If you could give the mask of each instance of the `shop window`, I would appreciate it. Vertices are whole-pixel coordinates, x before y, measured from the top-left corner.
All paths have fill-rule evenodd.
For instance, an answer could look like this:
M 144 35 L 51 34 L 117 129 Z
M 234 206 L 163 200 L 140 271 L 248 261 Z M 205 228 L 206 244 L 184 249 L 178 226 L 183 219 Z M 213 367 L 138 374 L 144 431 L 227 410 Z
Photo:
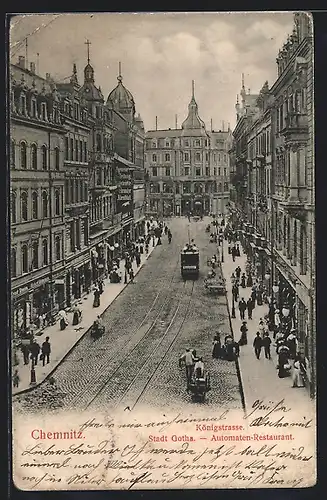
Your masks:
M 16 207 L 17 199 L 16 192 L 12 192 L 11 197 L 11 221 L 12 223 L 16 223 L 17 221 L 17 214 Z
M 47 218 L 48 216 L 48 196 L 46 192 L 44 191 L 42 194 L 42 216 L 43 218 Z
M 43 266 L 49 265 L 48 264 L 48 243 L 47 239 L 44 239 L 42 243 L 42 262 Z
M 57 190 L 55 192 L 55 214 L 56 216 L 60 215 L 60 192 L 61 191 Z
M 20 157 L 21 169 L 27 169 L 27 146 L 25 142 L 21 142 L 20 147 Z
M 37 219 L 38 217 L 38 196 L 37 192 L 33 192 L 32 195 L 32 219 Z
M 26 244 L 25 244 L 21 246 L 22 270 L 23 273 L 27 273 L 28 271 L 28 248 Z
M 31 147 L 31 165 L 33 170 L 37 170 L 37 148 L 36 144 L 32 144 Z
M 57 261 L 60 260 L 61 256 L 61 240 L 60 236 L 56 236 L 55 239 L 55 257 Z
M 28 197 L 26 192 L 22 192 L 21 195 L 21 217 L 22 221 L 27 221 L 28 219 Z
M 54 151 L 55 155 L 55 170 L 58 171 L 59 171 L 60 167 L 60 151 L 58 147 L 56 147 Z
M 44 144 L 41 148 L 42 164 L 42 168 L 43 170 L 47 170 L 47 148 Z
M 17 275 L 17 255 L 16 248 L 12 248 L 11 251 L 11 277 L 16 277 Z
M 39 247 L 38 241 L 34 241 L 32 245 L 32 265 L 33 269 L 37 269 L 39 266 L 38 261 L 39 261 L 38 257 L 38 253 Z

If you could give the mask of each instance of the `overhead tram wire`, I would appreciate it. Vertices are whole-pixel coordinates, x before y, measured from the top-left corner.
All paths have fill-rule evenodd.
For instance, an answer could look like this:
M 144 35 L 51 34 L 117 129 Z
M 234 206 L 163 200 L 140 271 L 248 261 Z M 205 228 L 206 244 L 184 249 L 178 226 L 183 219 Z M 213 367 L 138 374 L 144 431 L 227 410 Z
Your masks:
M 24 38 L 15 42 L 10 47 L 11 52 L 12 50 L 11 57 L 15 56 L 24 45 L 27 39 L 41 30 L 46 28 L 60 16 L 60 14 L 58 14 L 52 19 L 47 23 L 37 27 L 31 32 L 24 36 Z

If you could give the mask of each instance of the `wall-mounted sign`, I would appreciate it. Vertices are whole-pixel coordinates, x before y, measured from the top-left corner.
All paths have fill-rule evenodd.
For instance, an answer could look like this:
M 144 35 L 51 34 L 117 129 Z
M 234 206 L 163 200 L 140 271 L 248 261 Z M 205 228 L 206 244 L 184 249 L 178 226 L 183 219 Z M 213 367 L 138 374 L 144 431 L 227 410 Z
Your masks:
M 133 170 L 130 168 L 123 165 L 119 162 L 117 162 L 117 166 L 119 175 L 119 180 L 117 200 L 117 211 L 122 213 L 122 218 L 132 214 L 133 210 Z

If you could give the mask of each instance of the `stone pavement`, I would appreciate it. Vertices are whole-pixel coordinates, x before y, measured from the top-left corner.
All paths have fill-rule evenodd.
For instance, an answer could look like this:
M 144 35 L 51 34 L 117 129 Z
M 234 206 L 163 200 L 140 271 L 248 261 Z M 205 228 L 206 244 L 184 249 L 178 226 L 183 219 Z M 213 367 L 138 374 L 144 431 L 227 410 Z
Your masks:
M 292 381 L 291 377 L 279 378 L 277 372 L 277 356 L 273 338 L 271 346 L 271 360 L 265 358 L 263 348 L 259 360 L 255 357 L 253 345 L 253 341 L 257 331 L 259 322 L 268 312 L 268 306 L 265 304 L 261 306 L 256 305 L 253 311 L 252 320 L 247 320 L 247 310 L 245 316 L 248 328 L 248 344 L 240 348 L 239 364 L 244 395 L 246 411 L 249 412 L 252 405 L 256 400 L 261 400 L 277 402 L 284 398 L 289 407 L 296 408 L 307 409 L 311 413 L 314 408 L 314 402 L 310 398 L 309 394 L 305 388 L 292 388 Z M 224 242 L 224 262 L 222 266 L 227 288 L 227 297 L 229 305 L 230 314 L 232 309 L 232 284 L 230 278 L 238 265 L 244 273 L 247 259 L 240 244 L 241 256 L 236 258 L 234 263 L 231 254 L 228 254 L 228 244 L 226 240 Z M 242 323 L 237 303 L 235 303 L 235 312 L 236 318 L 231 320 L 235 341 L 239 340 L 241 335 L 240 328 Z M 246 301 L 251 294 L 251 288 L 240 288 L 239 301 L 243 296 Z M 221 256 L 221 247 L 218 248 Z
M 100 297 L 100 306 L 93 309 L 93 292 L 78 300 L 83 302 L 79 306 L 82 312 L 82 318 L 80 324 L 73 326 L 72 321 L 73 313 L 69 312 L 67 313 L 69 324 L 65 330 L 61 331 L 59 325 L 59 320 L 53 325 L 45 328 L 42 333 L 42 337 L 36 337 L 37 342 L 41 345 L 45 339 L 46 335 L 50 337 L 51 350 L 50 363 L 43 366 L 40 359 L 35 367 L 36 379 L 36 384 L 31 385 L 31 362 L 27 365 L 23 364 L 23 354 L 18 350 L 19 366 L 13 366 L 13 370 L 18 369 L 20 380 L 18 388 L 12 388 L 12 394 L 15 395 L 30 390 L 42 383 L 56 368 L 85 334 L 98 316 L 103 314 L 104 312 L 116 298 L 128 285 L 124 283 L 124 275 L 125 271 L 124 266 L 125 260 L 120 260 L 120 268 L 122 279 L 122 283 L 110 283 L 108 278 L 105 282 L 104 290 Z M 149 247 L 149 251 L 147 255 L 145 253 L 141 255 L 141 265 L 137 267 L 135 261 L 133 263 L 134 275 L 136 275 L 149 257 L 156 246 L 157 240 L 156 237 L 154 247 L 151 240 Z

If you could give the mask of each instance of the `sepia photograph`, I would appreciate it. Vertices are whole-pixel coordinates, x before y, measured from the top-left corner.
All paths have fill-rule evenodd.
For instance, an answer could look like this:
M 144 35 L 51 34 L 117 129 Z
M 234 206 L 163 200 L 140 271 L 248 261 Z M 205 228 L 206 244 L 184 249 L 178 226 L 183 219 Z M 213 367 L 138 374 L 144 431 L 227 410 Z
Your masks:
M 249 488 L 305 488 L 316 484 L 316 305 L 313 18 L 310 12 L 264 12 L 90 13 L 17 14 L 9 16 L 8 79 L 8 134 L 7 171 L 10 181 L 10 326 L 11 364 L 8 376 L 11 389 L 13 482 L 20 490 L 140 490 Z

